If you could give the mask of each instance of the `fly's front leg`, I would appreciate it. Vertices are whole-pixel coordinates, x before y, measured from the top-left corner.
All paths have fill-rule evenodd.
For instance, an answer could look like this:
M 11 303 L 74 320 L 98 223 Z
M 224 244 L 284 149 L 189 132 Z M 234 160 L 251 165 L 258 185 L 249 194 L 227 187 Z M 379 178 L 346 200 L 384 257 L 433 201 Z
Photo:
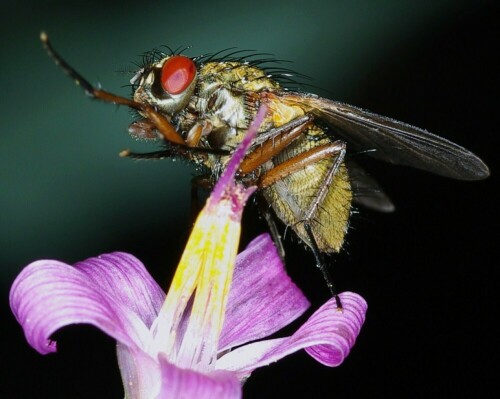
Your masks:
M 176 146 L 174 147 L 152 152 L 142 153 L 138 153 L 128 150 L 124 150 L 119 153 L 119 157 L 126 157 L 138 160 L 155 160 L 179 157 L 189 159 L 195 155 L 204 157 L 210 154 L 222 156 L 226 156 L 229 155 L 229 151 L 225 150 L 205 148 L 203 147 L 190 147 Z
M 212 123 L 208 118 L 203 120 L 199 120 L 191 127 L 186 136 L 186 142 L 189 147 L 197 147 L 202 137 L 209 135 L 212 131 L 213 127 Z
M 47 52 L 54 60 L 56 64 L 62 68 L 65 73 L 73 79 L 75 83 L 83 89 L 87 95 L 93 98 L 119 105 L 124 105 L 139 110 L 145 117 L 151 121 L 161 134 L 166 141 L 175 144 L 185 146 L 187 145 L 183 138 L 176 130 L 167 118 L 156 111 L 153 107 L 148 104 L 143 103 L 139 103 L 130 99 L 122 97 L 94 87 L 63 59 L 53 48 L 46 33 L 42 32 L 40 36 L 43 45 Z
M 202 137 L 208 135 L 212 130 L 212 123 L 208 120 L 200 120 L 193 125 L 187 133 L 186 138 L 186 143 L 187 147 L 179 146 L 170 147 L 159 151 L 144 153 L 137 153 L 125 150 L 120 153 L 120 156 L 136 159 L 160 159 L 169 158 L 177 156 L 182 156 L 189 159 L 192 155 L 199 154 L 205 154 L 228 155 L 227 151 L 223 150 L 203 148 L 198 146 Z M 136 138 L 148 139 L 163 138 L 154 123 L 148 119 L 141 119 L 132 123 L 129 127 L 129 133 Z

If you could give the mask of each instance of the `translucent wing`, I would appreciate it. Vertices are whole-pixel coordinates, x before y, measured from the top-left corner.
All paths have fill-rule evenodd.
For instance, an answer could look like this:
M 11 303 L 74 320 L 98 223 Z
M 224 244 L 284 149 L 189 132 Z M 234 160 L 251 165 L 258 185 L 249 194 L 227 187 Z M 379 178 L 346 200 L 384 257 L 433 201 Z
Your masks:
M 346 162 L 352 189 L 354 194 L 353 202 L 357 205 L 360 205 L 369 209 L 381 212 L 394 212 L 395 207 L 392 201 L 384 192 L 376 181 L 356 163 L 349 158 Z
M 447 177 L 464 180 L 479 180 L 489 176 L 489 169 L 476 155 L 464 148 L 450 141 L 417 127 L 389 118 L 346 104 L 306 94 L 284 92 L 279 95 L 281 101 L 295 105 L 299 105 L 332 127 L 332 133 L 345 140 L 353 150 L 370 151 L 369 155 L 382 160 L 397 164 L 405 165 L 431 172 Z

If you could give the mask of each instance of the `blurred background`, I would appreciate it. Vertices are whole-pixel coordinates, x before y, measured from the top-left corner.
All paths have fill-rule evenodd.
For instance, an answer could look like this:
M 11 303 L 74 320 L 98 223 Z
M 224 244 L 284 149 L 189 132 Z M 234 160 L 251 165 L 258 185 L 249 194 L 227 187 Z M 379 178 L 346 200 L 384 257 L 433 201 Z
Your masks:
M 0 16 L 2 105 L 0 109 L 0 278 L 1 345 L 0 396 L 7 398 L 120 398 L 122 391 L 112 340 L 90 326 L 69 327 L 56 334 L 59 352 L 43 357 L 29 347 L 7 304 L 11 282 L 23 267 L 35 259 L 56 258 L 70 263 L 113 250 L 129 251 L 141 259 L 165 289 L 189 233 L 189 181 L 195 170 L 186 163 L 167 161 L 136 162 L 118 157 L 120 149 L 152 150 L 157 147 L 133 141 L 125 131 L 132 118 L 128 110 L 88 99 L 49 59 L 39 43 L 39 32 L 46 29 L 59 52 L 91 82 L 128 97 L 130 75 L 119 72 L 133 69 L 143 52 L 164 44 L 171 47 L 192 46 L 186 53 L 192 56 L 234 47 L 272 53 L 278 58 L 292 61 L 291 68 L 314 78 L 311 91 L 428 129 L 462 145 L 481 156 L 492 170 L 492 178 L 479 182 L 457 182 L 406 168 L 365 160 L 367 166 L 396 204 L 396 212 L 383 215 L 361 209 L 354 215 L 344 251 L 333 259 L 335 280 L 340 289 L 358 292 L 369 301 L 367 319 L 355 347 L 342 366 L 333 370 L 317 364 L 303 352 L 255 372 L 244 387 L 245 398 L 308 397 L 456 397 L 494 397 L 493 348 L 498 349 L 495 318 L 498 308 L 494 232 L 498 222 L 496 198 L 498 155 L 498 85 L 498 68 L 493 55 L 498 52 L 498 2 L 414 1 L 258 1 L 222 0 L 216 5 L 200 1 L 123 1 L 119 3 L 87 0 L 82 6 L 66 2 L 4 1 Z M 288 238 L 286 244 L 289 272 L 317 308 L 329 296 L 311 254 Z M 250 206 L 245 212 L 243 245 L 266 228 Z

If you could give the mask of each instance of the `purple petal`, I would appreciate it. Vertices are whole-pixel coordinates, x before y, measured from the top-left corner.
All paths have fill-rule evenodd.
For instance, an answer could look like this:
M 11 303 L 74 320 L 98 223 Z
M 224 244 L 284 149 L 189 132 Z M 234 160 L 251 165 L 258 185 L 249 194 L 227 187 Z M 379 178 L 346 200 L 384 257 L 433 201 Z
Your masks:
M 208 399 L 238 399 L 242 397 L 242 392 L 241 385 L 235 374 L 221 370 L 212 372 L 208 374 L 204 374 L 191 370 L 179 368 L 172 364 L 161 354 L 159 358 L 161 367 L 162 379 L 162 386 L 161 391 L 156 399 L 174 399 L 185 398 Z
M 124 305 L 139 316 L 146 325 L 148 329 L 156 318 L 165 298 L 165 294 L 140 261 L 132 255 L 120 252 L 115 252 L 110 254 L 106 254 L 79 262 L 74 266 L 85 274 L 102 290 L 113 296 L 116 301 Z
M 217 362 L 217 368 L 236 372 L 240 380 L 248 377 L 256 368 L 270 364 L 300 349 L 304 349 L 319 362 L 332 367 L 341 364 L 354 344 L 356 338 L 364 321 L 367 305 L 363 298 L 353 293 L 344 293 L 340 295 L 343 306 L 343 311 L 337 310 L 335 302 L 333 298 L 316 311 L 304 325 L 294 334 L 290 337 L 253 343 L 239 348 L 221 357 Z
M 117 355 L 125 393 L 124 397 L 130 399 L 149 398 L 153 398 L 157 396 L 161 388 L 161 372 L 160 365 L 157 359 L 150 356 L 145 352 L 125 346 L 119 343 L 117 346 Z
M 265 337 L 287 325 L 298 317 L 309 307 L 309 303 L 302 293 L 287 275 L 276 249 L 268 234 L 262 234 L 251 242 L 243 252 L 238 255 L 223 328 L 219 344 L 219 352 L 240 344 Z
M 299 333 L 305 336 L 310 333 L 314 333 L 317 344 L 304 347 L 307 353 L 321 363 L 327 366 L 334 367 L 340 365 L 348 354 L 354 344 L 357 337 L 364 322 L 367 309 L 366 301 L 360 296 L 354 293 L 347 292 L 340 295 L 342 301 L 343 311 L 338 311 L 336 305 L 335 300 L 331 300 L 326 303 L 317 311 L 313 315 L 305 324 L 294 336 Z
M 52 333 L 64 326 L 72 324 L 85 323 L 94 325 L 120 342 L 130 347 L 140 345 L 141 339 L 147 332 L 147 327 L 136 312 L 146 312 L 144 320 L 150 319 L 150 314 L 157 305 L 160 294 L 147 281 L 150 277 L 143 280 L 145 272 L 144 267 L 135 257 L 121 253 L 115 253 L 96 258 L 92 258 L 73 266 L 55 260 L 43 260 L 34 262 L 26 267 L 16 279 L 11 289 L 10 298 L 11 309 L 24 330 L 28 343 L 41 353 L 45 354 L 56 350 L 55 342 L 49 340 Z M 139 305 L 133 300 L 149 297 L 149 303 Z M 153 290 L 148 294 L 141 292 L 147 288 Z

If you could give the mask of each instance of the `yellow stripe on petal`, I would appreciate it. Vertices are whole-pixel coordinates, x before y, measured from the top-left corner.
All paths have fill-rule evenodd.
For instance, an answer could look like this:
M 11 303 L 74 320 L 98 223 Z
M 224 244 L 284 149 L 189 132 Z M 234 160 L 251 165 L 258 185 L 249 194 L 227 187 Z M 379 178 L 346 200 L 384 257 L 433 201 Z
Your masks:
M 238 247 L 241 227 L 240 222 L 242 208 L 236 213 L 234 207 L 234 199 L 230 196 L 222 199 L 214 206 L 205 206 L 197 219 L 179 264 L 157 321 L 157 329 L 156 340 L 160 346 L 162 352 L 168 353 L 169 359 L 181 367 L 200 368 L 208 367 L 215 359 L 219 336 L 223 326 L 225 309 L 228 298 Z M 186 327 L 182 332 L 183 336 L 178 336 L 181 324 L 186 316 L 190 317 Z M 190 301 L 195 293 L 190 311 L 188 308 Z M 234 191 L 241 191 L 244 189 L 233 186 Z
M 162 352 L 167 355 L 169 361 L 179 366 L 201 371 L 209 371 L 215 362 L 219 337 L 223 326 L 225 312 L 239 243 L 241 224 L 241 217 L 245 203 L 255 188 L 246 188 L 235 183 L 235 175 L 256 134 L 267 112 L 265 106 L 261 106 L 245 137 L 235 151 L 214 188 L 205 206 L 197 219 L 161 310 L 151 329 L 155 338 L 151 352 Z
M 200 371 L 207 371 L 216 359 L 219 336 L 223 326 L 225 311 L 235 263 L 240 233 L 240 223 L 230 218 L 226 219 L 226 223 L 220 223 L 220 218 L 209 216 L 213 220 L 214 236 L 214 241 L 205 246 L 211 252 L 203 261 L 196 290 L 196 294 L 190 316 L 188 325 L 182 341 L 182 345 L 177 359 L 180 366 L 189 366 Z M 198 340 L 197 346 L 192 344 Z

